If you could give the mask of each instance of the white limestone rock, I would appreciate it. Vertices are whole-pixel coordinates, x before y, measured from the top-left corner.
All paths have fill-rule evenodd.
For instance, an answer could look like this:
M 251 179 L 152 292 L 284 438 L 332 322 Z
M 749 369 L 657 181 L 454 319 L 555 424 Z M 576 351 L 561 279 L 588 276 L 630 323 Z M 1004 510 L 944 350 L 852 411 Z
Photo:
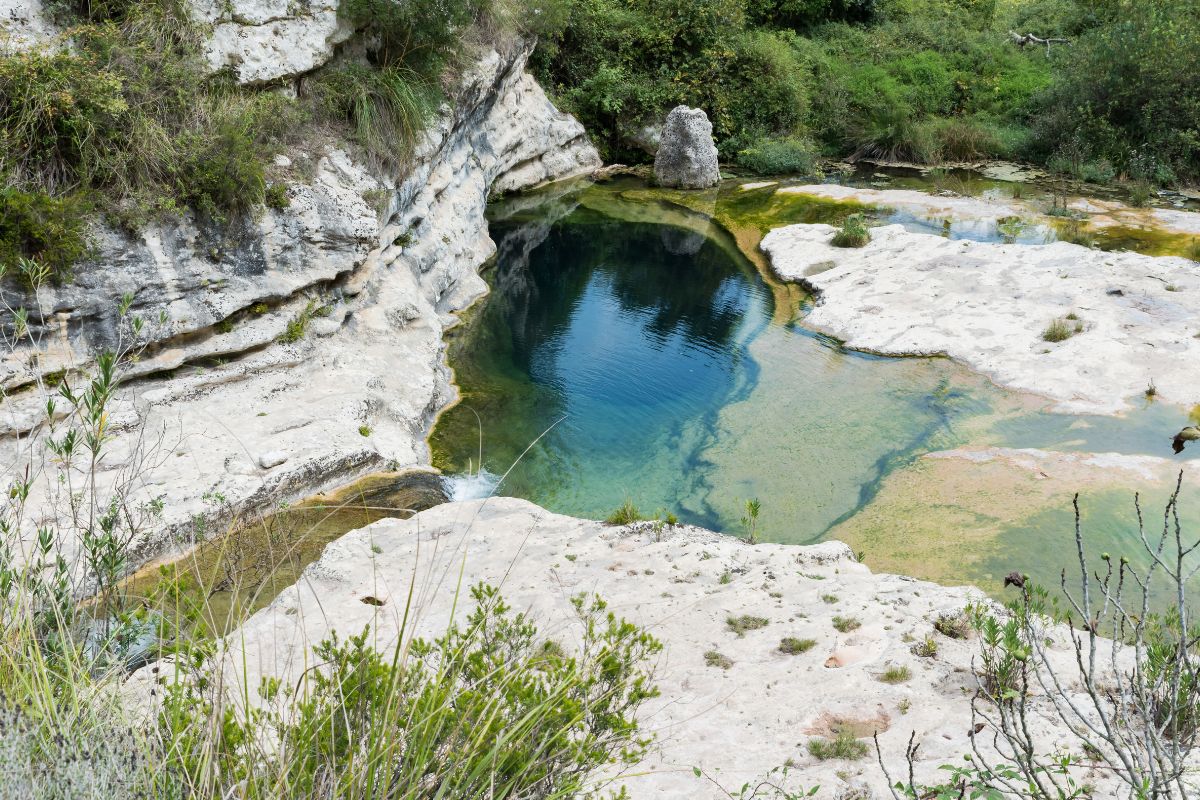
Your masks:
M 712 126 L 704 110 L 678 106 L 671 111 L 663 128 L 654 165 L 655 176 L 661 186 L 672 188 L 697 189 L 713 187 L 719 183 L 718 153 L 712 135 Z
M 354 32 L 338 16 L 339 0 L 231 0 L 194 0 L 195 13 L 200 21 L 211 26 L 211 33 L 204 51 L 213 70 L 231 67 L 242 84 L 259 84 L 296 77 L 323 65 L 332 57 L 335 46 L 349 39 Z
M 1153 383 L 1161 400 L 1191 406 L 1200 395 L 1200 277 L 1194 263 L 1182 258 L 1099 251 L 1063 242 L 1046 245 L 988 244 L 909 232 L 897 224 L 872 229 L 872 240 L 865 248 L 835 248 L 829 243 L 836 229 L 826 225 L 794 225 L 770 231 L 761 244 L 778 275 L 802 283 L 818 294 L 819 301 L 804 323 L 842 339 L 852 348 L 889 355 L 949 355 L 1005 385 L 1052 399 L 1060 411 L 1114 414 L 1124 410 Z M 1052 320 L 1076 314 L 1080 331 L 1061 343 L 1046 342 L 1041 336 Z
M 53 38 L 57 33 L 56 27 L 46 15 L 41 0 L 0 0 L 0 54 L 6 51 L 20 51 L 41 45 Z

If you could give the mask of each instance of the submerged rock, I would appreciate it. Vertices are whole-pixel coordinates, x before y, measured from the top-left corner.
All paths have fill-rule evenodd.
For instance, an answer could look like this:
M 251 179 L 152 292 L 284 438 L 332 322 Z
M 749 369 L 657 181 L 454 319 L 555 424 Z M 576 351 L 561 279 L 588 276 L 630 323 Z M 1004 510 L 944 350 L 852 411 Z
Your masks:
M 665 187 L 691 189 L 708 188 L 716 185 L 720 179 L 717 150 L 712 135 L 712 126 L 704 110 L 678 106 L 670 112 L 662 132 L 654 166 L 655 175 L 659 184 Z

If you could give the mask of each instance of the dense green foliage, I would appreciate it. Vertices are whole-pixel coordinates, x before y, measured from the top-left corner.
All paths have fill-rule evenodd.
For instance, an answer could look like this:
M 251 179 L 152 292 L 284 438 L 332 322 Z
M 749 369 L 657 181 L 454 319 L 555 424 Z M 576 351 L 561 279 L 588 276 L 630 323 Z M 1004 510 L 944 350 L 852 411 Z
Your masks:
M 800 126 L 807 104 L 806 70 L 785 35 L 748 26 L 743 0 L 716 0 L 698 3 L 691 0 L 575 0 L 564 32 L 541 49 L 535 57 L 542 78 L 584 122 L 610 158 L 630 158 L 634 152 L 630 143 L 641 127 L 653 122 L 665 110 L 681 102 L 706 109 L 723 156 L 728 158 L 763 138 L 791 134 Z
M 582 117 L 608 158 L 646 160 L 643 130 L 682 102 L 708 110 L 722 156 L 757 172 L 806 170 L 803 142 L 812 140 L 828 155 L 935 163 L 997 157 L 1031 159 L 1089 180 L 1127 179 L 1165 184 L 1200 176 L 1200 84 L 1190 67 L 1200 55 L 1200 4 L 1195 0 L 1164 0 L 1149 5 L 1123 0 L 707 0 L 574 0 L 565 32 L 544 44 L 535 62 L 539 75 L 565 105 Z M 1071 45 L 1019 47 L 1009 34 L 1011 30 L 1071 38 Z
M 35 261 L 55 276 L 61 277 L 69 274 L 71 266 L 86 255 L 89 249 L 85 221 L 89 209 L 85 201 L 78 195 L 51 196 L 41 192 L 28 192 L 12 187 L 0 187 L 0 264 L 15 268 L 24 260 Z

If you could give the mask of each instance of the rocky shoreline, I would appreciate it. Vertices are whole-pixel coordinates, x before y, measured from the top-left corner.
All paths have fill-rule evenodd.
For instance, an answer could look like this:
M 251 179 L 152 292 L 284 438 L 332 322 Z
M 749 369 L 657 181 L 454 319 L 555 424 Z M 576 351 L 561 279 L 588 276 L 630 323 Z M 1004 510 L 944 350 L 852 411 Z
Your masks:
M 875 731 L 891 770 L 901 769 L 910 734 L 921 740 L 918 779 L 935 780 L 942 764 L 959 763 L 968 750 L 977 641 L 939 633 L 934 624 L 985 598 L 971 587 L 947 587 L 894 575 L 874 574 L 839 541 L 809 546 L 757 544 L 697 528 L 639 523 L 618 527 L 553 514 L 523 500 L 498 497 L 486 500 L 443 504 L 407 520 L 383 520 L 338 539 L 286 590 L 227 639 L 226 679 L 252 696 L 260 678 L 274 675 L 290 686 L 311 663 L 311 647 L 336 629 L 343 636 L 371 628 L 376 645 L 388 652 L 401 639 L 443 633 L 452 615 L 466 615 L 465 588 L 481 581 L 500 587 L 507 602 L 536 619 L 540 635 L 572 651 L 578 640 L 578 620 L 569 599 L 580 593 L 600 594 L 615 614 L 645 627 L 665 644 L 654 671 L 662 695 L 643 710 L 639 723 L 657 739 L 649 758 L 614 777 L 635 798 L 688 796 L 715 800 L 785 764 L 793 765 L 785 782 L 791 790 L 822 786 L 816 797 L 862 800 L 889 796 L 873 752 L 856 759 L 819 760 L 806 749 L 808 741 L 850 730 L 867 745 Z M 1033 697 L 1031 719 L 1048 746 L 1073 744 L 1045 698 Z M 1074 653 L 1064 631 L 1053 643 L 1053 658 L 1070 670 Z M 150 668 L 134 675 L 129 691 L 143 693 L 156 677 Z M 1104 788 L 1099 770 L 1080 769 L 1079 779 Z M 744 617 L 760 620 L 742 629 L 729 621 Z M 785 637 L 806 643 L 780 647 Z M 695 776 L 695 766 L 716 782 Z

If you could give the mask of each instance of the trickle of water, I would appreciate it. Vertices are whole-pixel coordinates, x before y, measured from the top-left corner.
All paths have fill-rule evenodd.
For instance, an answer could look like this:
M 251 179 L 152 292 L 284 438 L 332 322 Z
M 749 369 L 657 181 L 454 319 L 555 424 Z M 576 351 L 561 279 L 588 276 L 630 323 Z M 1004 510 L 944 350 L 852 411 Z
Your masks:
M 500 483 L 500 477 L 486 470 L 481 470 L 472 474 L 449 475 L 444 478 L 446 493 L 451 502 L 485 499 L 493 495 Z

